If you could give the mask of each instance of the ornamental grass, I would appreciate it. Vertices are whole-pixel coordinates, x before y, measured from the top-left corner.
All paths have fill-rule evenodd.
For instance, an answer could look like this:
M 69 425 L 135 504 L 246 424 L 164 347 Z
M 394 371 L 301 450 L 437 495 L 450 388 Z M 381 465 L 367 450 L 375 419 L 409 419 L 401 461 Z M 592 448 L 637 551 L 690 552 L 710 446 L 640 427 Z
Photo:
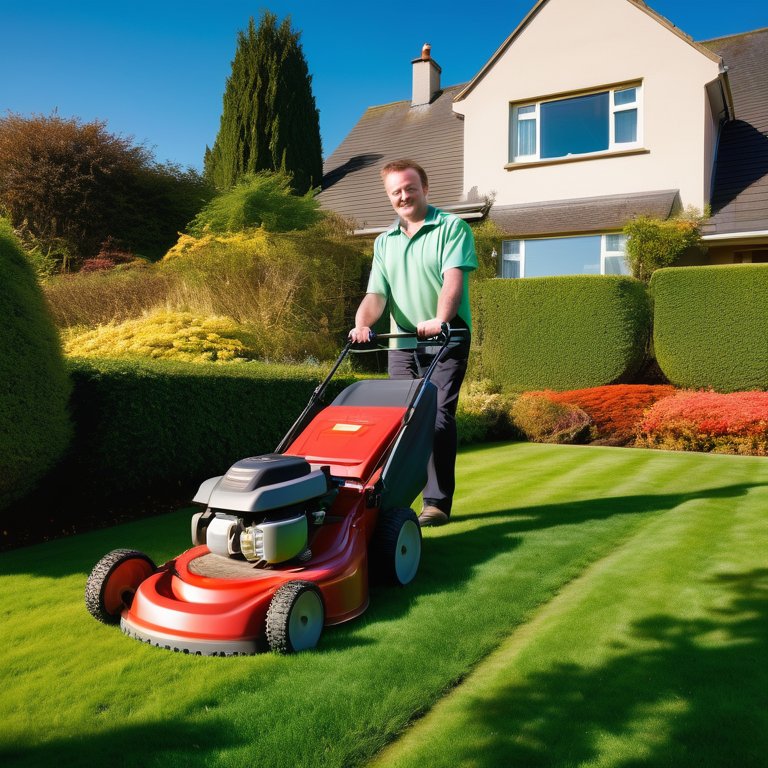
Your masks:
M 567 403 L 556 402 L 541 393 L 526 393 L 517 399 L 511 409 L 511 416 L 516 427 L 529 441 L 544 443 L 574 444 L 588 442 L 592 425 L 590 417 L 580 407 Z
M 768 456 L 768 392 L 753 391 L 724 394 L 709 392 L 680 391 L 676 396 L 657 401 L 645 415 L 639 427 L 637 446 L 686 451 L 699 451 L 719 453 L 764 456 Z
M 519 432 L 515 427 L 510 414 L 510 410 L 515 398 L 511 395 L 502 394 L 490 380 L 485 379 L 480 381 L 465 382 L 461 392 L 456 414 L 459 444 L 466 445 L 494 440 L 514 439 L 519 437 Z

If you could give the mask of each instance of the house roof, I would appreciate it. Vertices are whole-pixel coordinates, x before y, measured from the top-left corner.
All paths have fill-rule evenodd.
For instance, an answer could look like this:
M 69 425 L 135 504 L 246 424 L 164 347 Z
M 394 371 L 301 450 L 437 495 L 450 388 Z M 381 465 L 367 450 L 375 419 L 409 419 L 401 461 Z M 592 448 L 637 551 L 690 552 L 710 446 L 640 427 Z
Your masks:
M 468 95 L 521 33 L 528 26 L 548 0 L 539 0 L 518 26 L 502 44 L 473 79 L 454 97 L 454 101 L 460 101 Z M 696 42 L 671 22 L 648 6 L 643 0 L 625 0 L 650 16 L 701 53 L 712 60 L 719 61 L 719 55 L 711 49 L 706 46 Z
M 443 89 L 430 104 L 412 107 L 409 100 L 369 108 L 342 143 L 325 161 L 322 190 L 318 196 L 322 208 L 329 209 L 356 221 L 359 229 L 374 229 L 388 226 L 394 219 L 395 215 L 380 178 L 380 168 L 391 160 L 409 157 L 420 163 L 429 175 L 429 203 L 442 209 L 459 202 L 463 192 L 463 154 L 464 126 L 462 117 L 452 111 L 452 99 L 465 85 L 461 84 Z
M 489 215 L 504 231 L 517 236 L 564 235 L 619 230 L 633 217 L 645 214 L 665 219 L 680 205 L 678 189 L 609 196 L 605 196 L 503 206 L 493 206 Z
M 768 28 L 742 34 L 714 39 L 703 43 L 723 58 L 723 62 L 727 66 L 736 119 L 724 124 L 719 141 L 711 200 L 712 217 L 703 228 L 704 235 L 719 235 L 768 230 Z

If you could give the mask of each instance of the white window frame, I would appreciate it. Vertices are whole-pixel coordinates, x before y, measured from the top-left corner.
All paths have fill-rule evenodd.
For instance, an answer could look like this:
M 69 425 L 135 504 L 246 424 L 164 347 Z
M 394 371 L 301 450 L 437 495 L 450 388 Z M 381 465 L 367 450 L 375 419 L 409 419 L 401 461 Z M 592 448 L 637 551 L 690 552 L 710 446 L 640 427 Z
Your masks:
M 577 92 L 559 96 L 555 98 L 545 98 L 538 101 L 526 101 L 510 104 L 511 116 L 510 122 L 509 151 L 510 163 L 529 162 L 555 162 L 569 158 L 596 157 L 613 152 L 643 148 L 643 84 L 636 81 L 625 84 L 583 92 Z M 540 158 L 541 133 L 540 104 L 596 94 L 609 92 L 609 145 L 607 149 L 589 153 L 551 158 Z M 616 113 L 637 109 L 637 141 L 616 143 L 615 138 L 615 117 Z M 527 156 L 517 154 L 518 134 L 518 123 L 522 120 L 535 120 L 536 152 Z M 635 102 L 619 105 L 615 105 L 615 93 L 635 88 Z M 534 112 L 519 115 L 519 109 L 534 106 Z
M 624 256 L 626 252 L 625 248 L 626 244 L 626 237 L 621 233 L 614 233 L 601 233 L 600 271 L 600 275 L 606 275 L 605 266 L 606 257 L 614 257 L 618 255 Z M 525 262 L 526 240 L 511 239 L 502 241 L 502 249 L 501 272 L 500 277 L 503 277 L 503 261 L 515 261 L 519 263 L 519 270 L 520 274 L 519 278 L 502 278 L 505 279 L 519 279 L 525 277 Z M 607 238 L 612 235 L 618 235 L 622 238 L 622 248 L 618 251 L 609 251 L 607 248 Z M 519 251 L 517 254 L 507 253 L 506 243 L 519 242 Z M 566 239 L 564 238 L 529 238 L 530 240 L 537 239 Z
M 520 267 L 520 273 L 519 278 L 504 278 L 507 279 L 517 279 L 525 277 L 525 240 L 504 240 L 502 243 L 502 262 L 501 266 L 502 274 L 503 276 L 503 261 L 515 261 L 519 263 Z M 507 243 L 512 243 L 515 242 L 519 243 L 519 251 L 517 254 L 505 253 Z
M 621 233 L 608 233 L 601 236 L 601 260 L 600 275 L 606 275 L 605 262 L 607 257 L 612 257 L 619 256 L 624 257 L 626 253 L 626 236 Z M 618 251 L 615 250 L 609 251 L 607 245 L 608 237 L 612 235 L 619 235 L 621 244 Z

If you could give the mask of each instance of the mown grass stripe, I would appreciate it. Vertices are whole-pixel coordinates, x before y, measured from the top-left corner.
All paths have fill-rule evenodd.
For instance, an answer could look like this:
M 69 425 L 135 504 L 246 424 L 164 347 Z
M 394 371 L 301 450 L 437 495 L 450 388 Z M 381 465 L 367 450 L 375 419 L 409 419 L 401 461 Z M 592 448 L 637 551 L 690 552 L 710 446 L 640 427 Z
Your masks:
M 472 675 L 375 761 L 370 767 L 535 765 L 540 766 L 694 765 L 715 766 L 764 765 L 768 747 L 768 558 L 766 554 L 768 485 L 746 485 L 696 492 L 710 468 L 689 469 L 690 494 L 673 509 L 636 530 L 624 544 L 594 564 L 504 642 Z

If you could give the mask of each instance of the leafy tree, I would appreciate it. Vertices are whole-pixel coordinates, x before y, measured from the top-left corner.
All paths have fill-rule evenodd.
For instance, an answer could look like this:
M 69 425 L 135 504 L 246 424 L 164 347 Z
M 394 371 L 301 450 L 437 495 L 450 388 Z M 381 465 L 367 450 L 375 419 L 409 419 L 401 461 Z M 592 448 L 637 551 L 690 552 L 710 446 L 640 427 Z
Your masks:
M 700 247 L 701 241 L 699 227 L 702 219 L 701 212 L 690 206 L 682 215 L 663 220 L 646 215 L 639 216 L 625 225 L 624 232 L 627 236 L 626 259 L 632 275 L 648 284 L 654 271 L 658 269 L 670 266 L 689 248 Z
M 0 206 L 16 228 L 22 232 L 25 244 L 37 249 L 42 260 L 56 254 L 63 258 L 65 270 L 70 256 L 83 258 L 97 254 L 102 243 L 110 237 L 120 240 L 126 248 L 160 257 L 174 241 L 177 235 L 214 193 L 194 170 L 184 171 L 172 164 L 156 164 L 152 151 L 143 144 L 136 144 L 133 138 L 109 133 L 106 121 L 95 120 L 85 124 L 77 117 L 63 118 L 54 111 L 50 116 L 8 113 L 0 119 Z
M 319 205 L 311 190 L 300 196 L 292 194 L 290 174 L 262 171 L 256 174 L 247 174 L 233 188 L 222 193 L 203 208 L 188 228 L 190 234 L 199 237 L 207 233 L 239 232 L 248 228 L 262 226 L 270 232 L 283 232 L 305 229 L 317 222 L 320 216 L 318 211 Z
M 258 28 L 251 16 L 247 31 L 240 30 L 231 74 L 226 83 L 220 127 L 213 149 L 205 148 L 205 177 L 218 188 L 232 187 L 243 175 L 269 170 L 292 174 L 294 187 L 300 195 L 320 183 L 322 175 L 322 153 L 319 126 L 319 115 L 311 89 L 311 78 L 299 39 L 301 33 L 291 29 L 291 19 L 289 15 L 278 25 L 276 15 L 263 10 Z

